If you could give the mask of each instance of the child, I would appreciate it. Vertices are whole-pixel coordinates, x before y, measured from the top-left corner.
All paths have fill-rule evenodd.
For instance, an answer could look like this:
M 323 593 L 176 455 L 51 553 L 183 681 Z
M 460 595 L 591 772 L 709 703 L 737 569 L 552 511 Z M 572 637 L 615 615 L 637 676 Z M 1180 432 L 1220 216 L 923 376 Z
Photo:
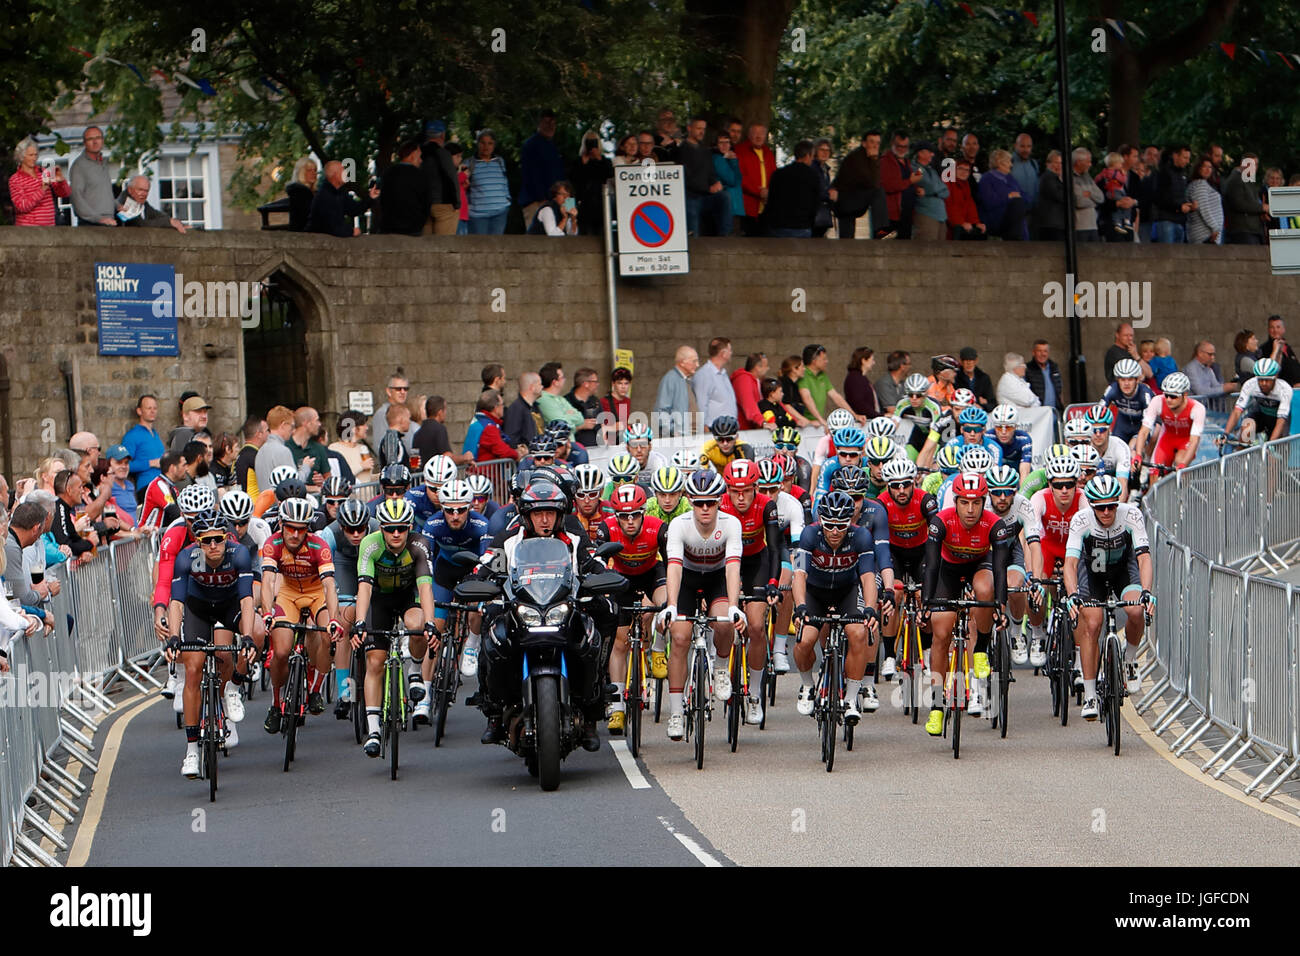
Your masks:
M 1159 390 L 1160 385 L 1168 374 L 1178 370 L 1177 362 L 1171 356 L 1172 347 L 1171 342 L 1167 337 L 1160 337 L 1155 342 L 1155 356 L 1149 360 L 1152 370 L 1152 375 L 1156 383 L 1155 388 Z
M 765 423 L 774 422 L 777 428 L 795 424 L 782 404 L 783 389 L 780 380 L 773 378 L 766 378 L 761 384 L 762 399 L 757 403 Z
M 1104 194 L 1111 228 L 1117 237 L 1131 237 L 1133 232 L 1132 219 L 1132 208 L 1126 209 L 1116 206 L 1116 201 L 1127 197 L 1126 185 L 1127 177 L 1123 170 L 1123 158 L 1118 152 L 1109 152 L 1105 158 L 1105 168 L 1096 178 L 1096 182 Z
M 1140 359 L 1150 365 L 1155 355 L 1155 344 L 1154 340 L 1141 340 L 1138 346 Z M 1156 380 L 1153 367 L 1153 375 L 1144 380 L 1144 384 L 1153 389 L 1153 391 L 1157 390 Z

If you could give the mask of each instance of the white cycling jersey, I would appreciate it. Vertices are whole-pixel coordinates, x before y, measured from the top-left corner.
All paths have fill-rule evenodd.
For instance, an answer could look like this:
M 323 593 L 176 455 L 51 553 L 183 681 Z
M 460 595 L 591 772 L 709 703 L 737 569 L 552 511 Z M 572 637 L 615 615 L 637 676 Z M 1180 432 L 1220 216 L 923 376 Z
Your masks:
M 1256 378 L 1250 378 L 1242 385 L 1235 406 L 1244 413 L 1266 418 L 1290 418 L 1290 411 L 1293 389 L 1288 383 L 1276 378 L 1272 390 L 1266 395 L 1261 391 Z
M 780 526 L 789 541 L 797 541 L 802 532 L 804 525 L 804 514 L 802 506 L 794 496 L 784 491 L 780 491 L 776 497 Z
M 1027 498 L 1018 491 L 1014 496 L 1011 506 L 1006 514 L 999 517 L 1009 518 L 1017 522 L 1024 533 L 1026 542 L 1033 542 L 1039 540 L 1042 535 L 1042 529 L 1039 517 Z M 945 497 L 951 499 L 951 488 L 949 488 Z M 950 503 L 942 506 L 946 508 L 954 505 Z
M 1106 449 L 1101 455 L 1107 473 L 1117 478 L 1129 479 L 1131 471 L 1132 451 L 1126 443 L 1112 434 L 1109 437 Z
M 262 518 L 254 515 L 250 518 L 247 533 L 252 540 L 257 544 L 259 550 L 265 542 L 271 535 L 271 529 L 269 524 Z
M 716 524 L 707 538 L 702 535 L 692 513 L 685 513 L 670 521 L 666 545 L 668 562 L 681 565 L 684 569 L 700 573 L 721 572 L 730 561 L 740 562 L 742 554 L 742 527 L 739 518 L 725 513 L 718 513 Z
M 1104 570 L 1103 565 L 1114 565 L 1125 559 L 1131 547 L 1133 553 L 1140 554 L 1149 552 L 1149 541 L 1145 524 L 1139 507 L 1125 503 L 1119 504 L 1115 519 L 1107 529 L 1101 526 L 1093 509 L 1084 503 L 1071 520 L 1066 548 L 1067 557 L 1085 558 L 1095 570 Z

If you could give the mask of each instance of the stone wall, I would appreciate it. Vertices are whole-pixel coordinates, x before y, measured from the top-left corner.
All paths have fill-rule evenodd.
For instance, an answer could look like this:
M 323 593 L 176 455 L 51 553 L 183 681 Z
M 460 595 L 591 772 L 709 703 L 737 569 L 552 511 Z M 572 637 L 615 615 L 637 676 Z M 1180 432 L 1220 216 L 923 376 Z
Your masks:
M 92 269 L 96 260 L 171 264 L 188 280 L 260 280 L 278 271 L 306 319 L 308 396 L 325 413 L 340 411 L 350 390 L 371 390 L 380 404 L 387 375 L 399 364 L 411 379 L 414 391 L 445 395 L 452 438 L 461 437 L 480 389 L 479 370 L 487 361 L 503 362 L 512 381 L 519 372 L 558 358 L 569 372 L 591 364 L 607 386 L 610 351 L 604 260 L 599 239 L 579 238 L 548 242 L 531 237 L 364 238 L 353 240 L 279 232 L 235 231 L 179 235 L 169 230 L 0 229 L 0 345 L 9 368 L 13 462 L 4 463 L 5 472 L 26 471 L 71 433 L 61 362 L 75 385 L 79 422 L 109 444 L 131 423 L 136 394 L 149 389 L 162 399 L 161 428 L 175 425 L 175 398 L 191 387 L 213 402 L 212 427 L 236 429 L 245 414 L 241 330 L 237 319 L 182 319 L 179 358 L 99 357 Z M 679 343 L 693 344 L 703 355 L 710 336 L 731 336 L 739 363 L 748 351 L 766 351 L 775 363 L 813 340 L 827 345 L 836 382 L 853 347 L 870 344 L 882 358 L 891 348 L 909 348 L 920 367 L 933 352 L 973 345 L 996 382 L 1005 351 L 1028 353 L 1033 338 L 1046 337 L 1063 368 L 1068 351 L 1067 320 L 1043 318 L 1043 283 L 1061 279 L 1062 250 L 1048 244 L 699 240 L 692 249 L 690 275 L 618 281 L 620 345 L 635 352 L 634 407 L 646 411 Z M 1081 279 L 1151 282 L 1152 322 L 1138 337 L 1170 336 L 1181 364 L 1201 335 L 1214 339 L 1228 366 L 1234 332 L 1245 325 L 1263 334 L 1268 313 L 1287 313 L 1296 298 L 1296 279 L 1270 275 L 1266 248 L 1084 246 L 1080 251 Z M 1102 383 L 1100 361 L 1112 337 L 1113 318 L 1083 321 L 1090 396 L 1095 398 Z M 42 442 L 42 421 L 53 419 L 54 444 Z

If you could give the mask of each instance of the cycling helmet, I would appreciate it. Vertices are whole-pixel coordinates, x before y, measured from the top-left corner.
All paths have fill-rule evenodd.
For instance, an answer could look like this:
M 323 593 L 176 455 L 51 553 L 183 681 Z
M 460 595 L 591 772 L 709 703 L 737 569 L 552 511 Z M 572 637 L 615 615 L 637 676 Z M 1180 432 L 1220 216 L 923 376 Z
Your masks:
M 978 426 L 986 428 L 988 424 L 989 415 L 980 408 L 972 406 L 963 409 L 958 416 L 958 423 L 962 426 Z
M 467 481 L 457 479 L 451 479 L 442 484 L 438 490 L 439 501 L 444 507 L 450 505 L 469 505 L 473 499 L 473 493 Z
M 828 429 L 832 434 L 836 431 L 840 429 L 849 427 L 853 425 L 855 421 L 853 414 L 845 408 L 837 407 L 830 412 L 826 420 Z
M 1087 422 L 1085 416 L 1077 415 L 1066 420 L 1064 424 L 1064 436 L 1067 444 L 1077 441 L 1090 441 L 1093 433 L 1092 425 Z
M 310 501 L 301 497 L 293 497 L 282 501 L 280 505 L 280 521 L 282 527 L 289 524 L 307 526 L 314 520 L 315 510 Z
M 409 530 L 413 524 L 415 516 L 412 504 L 404 498 L 385 499 L 379 506 L 376 516 L 381 529 L 403 528 Z
M 738 459 L 728 463 L 723 472 L 723 479 L 728 488 L 732 490 L 744 490 L 755 486 L 759 475 L 758 468 L 755 462 L 743 459 Z
M 798 468 L 796 456 L 786 452 L 778 452 L 772 456 L 773 463 L 781 469 L 782 475 L 782 480 L 797 477 L 798 473 Z
M 976 405 L 976 397 L 970 389 L 960 388 L 955 390 L 950 401 L 950 406 L 955 410 L 964 410 Z
M 832 440 L 837 450 L 854 449 L 862 449 L 866 442 L 866 434 L 858 427 L 848 426 L 837 430 L 832 433 Z
M 757 464 L 758 468 L 758 479 L 757 483 L 760 488 L 768 488 L 780 485 L 784 476 L 784 466 L 769 458 L 760 460 Z
M 381 490 L 398 487 L 409 490 L 412 480 L 411 472 L 405 464 L 395 463 L 383 468 L 380 474 L 379 482 Z
M 711 498 L 720 499 L 725 492 L 726 486 L 722 476 L 712 469 L 702 469 L 692 474 L 686 481 L 686 495 L 691 498 Z
M 905 380 L 903 384 L 905 393 L 912 395 L 927 395 L 930 385 L 928 380 L 925 376 L 918 373 L 912 373 Z
M 1047 459 L 1062 457 L 1069 457 L 1071 449 L 1069 445 L 1062 443 L 1056 443 L 1050 446 L 1047 456 Z
M 1130 358 L 1126 358 L 1116 362 L 1113 368 L 1113 373 L 1116 378 L 1127 378 L 1140 379 L 1142 376 L 1140 364 L 1135 360 Z
M 520 498 L 519 505 L 519 515 L 526 515 L 539 510 L 554 510 L 562 513 L 566 511 L 568 503 L 566 497 L 560 487 L 550 480 L 542 479 L 531 483 Z
M 530 455 L 535 457 L 540 455 L 554 458 L 557 449 L 557 444 L 552 435 L 547 434 L 543 434 L 534 438 L 528 445 L 528 451 Z
M 831 478 L 831 489 L 844 491 L 852 496 L 865 495 L 868 483 L 868 474 L 861 468 L 857 466 L 849 466 L 838 469 Z
M 192 518 L 200 513 L 214 510 L 216 506 L 215 494 L 211 488 L 206 485 L 191 484 L 182 489 L 177 496 L 176 504 L 183 515 Z
M 685 479 L 682 473 L 678 468 L 670 466 L 658 469 L 651 477 L 651 491 L 656 494 L 670 494 L 680 492 L 685 488 Z
M 620 454 L 611 458 L 608 463 L 608 471 L 612 482 L 617 485 L 626 482 L 635 481 L 640 472 L 640 465 L 629 454 Z
M 1173 372 L 1166 376 L 1161 384 L 1161 391 L 1167 395 L 1187 395 L 1191 389 L 1191 384 L 1187 375 L 1181 372 Z
M 369 527 L 370 515 L 365 503 L 357 499 L 347 499 L 340 507 L 337 520 L 341 527 L 348 529 L 364 529 Z
M 790 425 L 785 425 L 777 428 L 773 434 L 773 442 L 777 447 L 786 446 L 791 446 L 796 448 L 801 444 L 802 435 L 798 429 Z
M 466 479 L 475 498 L 486 497 L 491 497 L 494 490 L 492 482 L 487 476 L 481 473 L 470 473 Z
M 1254 361 L 1253 372 L 1256 378 L 1263 379 L 1271 379 L 1276 378 L 1280 371 L 1280 364 L 1267 356 Z
M 623 441 L 625 445 L 634 442 L 639 442 L 643 441 L 648 443 L 652 441 L 652 435 L 648 424 L 641 422 L 629 423 L 623 435 Z
M 646 505 L 647 497 L 643 488 L 635 484 L 624 484 L 615 489 L 609 498 L 609 504 L 614 514 L 627 514 L 643 511 Z
M 1013 468 L 1007 465 L 996 465 L 986 474 L 986 482 L 989 490 L 1018 490 L 1020 483 L 1019 473 Z
M 339 475 L 329 475 L 322 487 L 322 494 L 324 498 L 329 499 L 347 498 L 353 490 L 351 481 Z
M 994 408 L 990 416 L 990 423 L 992 427 L 1011 426 L 1017 426 L 1019 421 L 1018 411 L 1015 405 L 1008 404 L 1000 404 Z
M 855 507 L 852 498 L 847 494 L 841 491 L 831 491 L 822 498 L 817 507 L 817 517 L 824 524 L 846 526 L 851 522 Z
M 936 465 L 942 474 L 947 475 L 956 473 L 961 468 L 961 452 L 956 445 L 944 445 L 937 453 L 934 460 Z
M 426 485 L 440 489 L 443 484 L 457 477 L 457 467 L 450 457 L 443 455 L 437 455 L 430 458 L 423 468 L 423 478 Z
M 605 475 L 599 466 L 585 462 L 575 467 L 574 472 L 576 483 L 576 491 L 583 493 L 598 493 L 602 491 L 606 482 Z
M 274 492 L 277 502 L 282 502 L 291 498 L 306 498 L 307 492 L 305 483 L 295 476 L 285 479 L 275 486 Z
M 967 448 L 962 452 L 960 468 L 964 472 L 977 472 L 982 475 L 987 473 L 994 465 L 992 454 L 982 445 L 975 445 Z
M 408 453 L 401 434 L 393 430 L 388 430 L 379 444 L 379 461 L 382 468 L 395 464 L 407 465 L 409 461 Z
M 887 437 L 879 436 L 870 439 L 866 446 L 865 455 L 869 463 L 883 463 L 893 458 L 897 452 L 897 447 L 893 440 Z
M 885 416 L 879 416 L 869 420 L 867 424 L 866 431 L 869 438 L 880 437 L 892 439 L 896 432 L 895 424 L 892 418 Z
M 739 426 L 735 417 L 725 415 L 717 417 L 709 427 L 711 432 L 716 439 L 731 437 L 735 438 L 738 434 Z
M 231 522 L 237 524 L 249 521 L 252 517 L 254 504 L 251 497 L 243 491 L 237 489 L 229 492 L 221 498 L 219 509 L 221 515 Z
M 958 361 L 952 355 L 946 354 L 943 354 L 932 357 L 932 372 L 937 375 L 940 372 L 945 370 L 956 371 L 960 368 Z
M 1080 475 L 1080 468 L 1079 461 L 1071 455 L 1050 458 L 1046 464 L 1045 471 L 1049 481 L 1063 479 L 1077 479 Z
M 1108 427 L 1113 425 L 1114 417 L 1110 408 L 1103 402 L 1099 402 L 1091 407 L 1084 416 L 1085 420 L 1094 430 L 1100 426 Z
M 1102 461 L 1101 456 L 1097 449 L 1090 444 L 1086 445 L 1078 445 L 1071 449 L 1071 457 L 1078 461 L 1082 470 L 1086 468 L 1100 469 Z
M 287 465 L 281 465 L 272 469 L 270 476 L 272 487 L 276 486 L 287 479 L 296 477 L 298 472 L 295 467 Z
M 572 433 L 571 426 L 566 422 L 560 419 L 555 419 L 548 423 L 544 429 L 544 433 L 549 434 L 555 441 L 559 445 L 567 444 L 570 440 Z
M 510 497 L 517 502 L 519 498 L 522 494 L 531 478 L 532 471 L 525 469 L 515 472 L 511 477 L 509 487 Z
M 916 464 L 907 457 L 892 459 L 884 464 L 882 471 L 882 476 L 887 483 L 914 481 L 917 474 Z
M 220 514 L 210 509 L 205 509 L 194 516 L 191 522 L 191 532 L 196 539 L 207 533 L 218 531 L 224 535 L 227 531 L 226 520 Z
M 698 453 L 694 452 L 687 448 L 679 448 L 673 455 L 671 461 L 672 466 L 690 471 L 695 469 L 698 465 L 699 458 Z
M 964 471 L 954 477 L 952 484 L 952 490 L 954 498 L 984 498 L 987 494 L 987 485 L 984 475 L 976 472 Z
M 1118 479 L 1109 475 L 1097 475 L 1088 481 L 1084 488 L 1084 492 L 1089 502 L 1093 504 L 1113 501 L 1117 502 L 1121 494 L 1121 489 Z

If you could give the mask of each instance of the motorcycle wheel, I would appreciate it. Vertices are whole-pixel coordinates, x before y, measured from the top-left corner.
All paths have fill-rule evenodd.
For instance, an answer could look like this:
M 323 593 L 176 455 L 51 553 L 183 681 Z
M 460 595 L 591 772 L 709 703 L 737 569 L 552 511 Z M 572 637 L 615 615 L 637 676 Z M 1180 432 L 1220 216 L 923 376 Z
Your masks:
M 537 759 L 539 783 L 543 791 L 554 791 L 559 787 L 561 753 L 560 730 L 560 711 L 557 678 L 551 674 L 537 678 L 535 686 Z

